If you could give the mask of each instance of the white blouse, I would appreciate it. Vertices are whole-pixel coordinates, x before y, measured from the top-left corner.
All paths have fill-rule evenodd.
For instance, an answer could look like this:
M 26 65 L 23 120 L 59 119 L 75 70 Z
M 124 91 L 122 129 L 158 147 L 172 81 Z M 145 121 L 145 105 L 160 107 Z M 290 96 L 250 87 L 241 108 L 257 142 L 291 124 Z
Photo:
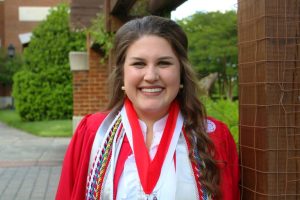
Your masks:
M 120 178 L 118 186 L 117 200 L 125 200 L 132 199 L 130 200 L 143 199 L 147 199 L 147 196 L 144 193 L 140 182 L 136 165 L 135 158 L 134 154 L 131 154 L 127 159 L 124 166 L 124 170 Z M 168 171 L 162 185 L 158 189 L 156 186 L 153 192 L 148 198 L 152 199 L 156 196 L 157 199 L 175 199 L 176 185 L 175 167 L 173 163 Z M 149 149 L 150 158 L 152 161 L 155 156 L 163 133 L 167 118 L 167 115 L 161 119 L 155 122 L 153 126 L 153 138 L 151 146 Z M 146 140 L 147 125 L 143 121 L 139 120 L 140 125 L 144 136 L 144 140 Z M 164 191 L 162 193 L 157 190 Z

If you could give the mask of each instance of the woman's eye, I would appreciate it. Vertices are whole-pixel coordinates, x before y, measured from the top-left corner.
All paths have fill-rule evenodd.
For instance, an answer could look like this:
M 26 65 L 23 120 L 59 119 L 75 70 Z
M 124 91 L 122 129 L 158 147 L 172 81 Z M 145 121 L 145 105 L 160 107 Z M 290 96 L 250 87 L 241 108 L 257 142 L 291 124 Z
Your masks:
M 164 67 L 170 66 L 172 63 L 167 61 L 160 61 L 158 64 L 159 66 Z
M 146 63 L 140 62 L 134 62 L 136 63 L 132 63 L 132 66 L 140 68 L 146 65 L 144 64 Z

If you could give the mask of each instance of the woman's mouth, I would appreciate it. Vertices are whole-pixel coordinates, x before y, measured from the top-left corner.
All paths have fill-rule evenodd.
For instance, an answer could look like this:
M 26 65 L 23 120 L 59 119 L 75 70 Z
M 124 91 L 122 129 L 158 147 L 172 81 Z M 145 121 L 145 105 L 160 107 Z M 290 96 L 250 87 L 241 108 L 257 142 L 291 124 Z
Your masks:
M 153 93 L 161 92 L 163 89 L 161 88 L 141 88 L 141 90 L 142 92 Z

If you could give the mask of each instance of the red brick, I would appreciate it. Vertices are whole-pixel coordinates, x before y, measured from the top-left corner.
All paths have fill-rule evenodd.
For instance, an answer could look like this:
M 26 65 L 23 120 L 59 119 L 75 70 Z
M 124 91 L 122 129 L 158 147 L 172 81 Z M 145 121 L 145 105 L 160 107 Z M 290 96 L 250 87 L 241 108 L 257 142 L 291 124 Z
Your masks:
M 89 71 L 81 72 L 73 72 L 74 76 L 73 81 L 74 88 L 73 92 L 74 104 L 74 115 L 85 115 L 91 113 L 97 112 L 104 109 L 107 103 L 107 85 L 108 69 L 107 64 L 100 63 L 101 54 L 100 55 L 92 50 L 89 50 Z

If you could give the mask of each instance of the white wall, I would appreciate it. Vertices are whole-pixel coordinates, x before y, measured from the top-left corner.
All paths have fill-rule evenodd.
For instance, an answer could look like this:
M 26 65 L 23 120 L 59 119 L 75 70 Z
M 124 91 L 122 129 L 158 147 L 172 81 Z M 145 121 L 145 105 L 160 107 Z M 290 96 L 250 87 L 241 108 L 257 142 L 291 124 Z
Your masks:
M 23 6 L 19 7 L 19 21 L 40 21 L 45 20 L 48 14 L 51 7 L 26 7 Z

